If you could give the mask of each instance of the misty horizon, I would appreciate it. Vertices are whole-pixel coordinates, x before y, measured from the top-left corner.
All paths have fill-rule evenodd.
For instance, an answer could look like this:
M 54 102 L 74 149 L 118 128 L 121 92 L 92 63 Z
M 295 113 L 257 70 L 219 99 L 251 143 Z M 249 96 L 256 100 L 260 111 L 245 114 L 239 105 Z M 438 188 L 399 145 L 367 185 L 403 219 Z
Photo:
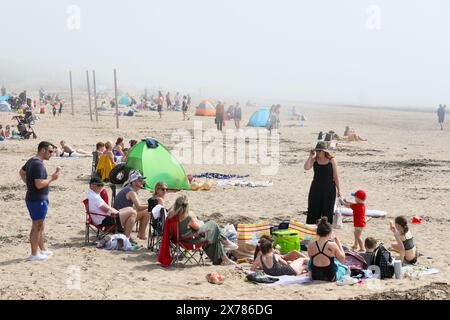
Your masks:
M 337 1 L 325 0 L 318 3 L 289 0 L 278 2 L 267 0 L 228 1 L 222 2 L 201 0 L 137 1 L 58 1 L 44 0 L 37 2 L 19 0 L 2 4 L 1 30 L 6 30 L 1 39 L 9 46 L 0 52 L 0 85 L 7 88 L 35 90 L 41 86 L 50 91 L 54 88 L 69 89 L 68 72 L 72 71 L 75 89 L 85 88 L 86 70 L 96 70 L 98 86 L 113 90 L 113 69 L 117 68 L 119 87 L 122 91 L 143 89 L 188 92 L 206 97 L 234 97 L 247 100 L 259 100 L 302 101 L 316 103 L 371 106 L 434 107 L 449 100 L 450 44 L 446 40 L 446 31 L 450 29 L 450 2 L 442 0 L 422 1 L 353 0 Z

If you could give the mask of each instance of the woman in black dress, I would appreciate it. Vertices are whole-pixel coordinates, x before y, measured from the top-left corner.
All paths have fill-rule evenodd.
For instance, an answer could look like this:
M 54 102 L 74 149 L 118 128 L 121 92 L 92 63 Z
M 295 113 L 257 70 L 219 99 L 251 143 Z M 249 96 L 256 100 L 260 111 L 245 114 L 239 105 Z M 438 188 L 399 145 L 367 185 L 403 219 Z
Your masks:
M 341 197 L 340 187 L 337 166 L 335 159 L 329 152 L 325 141 L 319 141 L 314 150 L 311 150 L 308 160 L 304 163 L 304 169 L 307 170 L 314 168 L 314 177 L 309 191 L 308 204 L 307 224 L 316 224 L 319 219 L 324 216 L 328 217 L 328 221 L 332 224 L 336 197 L 336 196 Z

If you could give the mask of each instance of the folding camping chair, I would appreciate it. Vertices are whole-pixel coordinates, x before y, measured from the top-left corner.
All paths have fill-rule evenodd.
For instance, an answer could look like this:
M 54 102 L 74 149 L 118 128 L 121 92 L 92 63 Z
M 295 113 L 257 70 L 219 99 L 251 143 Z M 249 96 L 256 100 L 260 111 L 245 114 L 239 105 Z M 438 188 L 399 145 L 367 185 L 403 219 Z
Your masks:
M 203 257 L 204 253 L 203 247 L 209 242 L 207 240 L 203 240 L 196 243 L 187 242 L 188 240 L 193 239 L 199 238 L 202 234 L 206 234 L 209 230 L 202 232 L 195 233 L 186 237 L 180 238 L 179 231 L 179 216 L 175 216 L 167 220 L 169 225 L 164 227 L 170 227 L 170 237 L 171 247 L 172 263 L 183 260 L 185 257 L 184 265 L 191 261 L 198 265 L 205 265 Z M 198 259 L 196 256 L 197 252 L 199 255 Z
M 149 228 L 148 245 L 148 249 L 155 252 L 158 252 L 161 245 L 163 234 L 164 225 L 166 216 L 166 209 L 161 207 L 160 213 L 158 218 L 155 218 L 149 206 L 150 222 Z
M 101 216 L 108 217 L 108 215 L 101 214 L 89 212 L 89 200 L 84 198 L 83 203 L 85 207 L 86 214 L 85 231 L 85 244 L 90 244 L 90 231 L 96 232 L 96 240 L 100 240 L 107 235 L 115 232 L 118 226 L 114 224 L 110 226 L 96 225 L 92 220 L 92 216 Z M 107 192 L 104 188 L 100 194 L 100 195 L 107 204 L 108 202 L 108 196 Z

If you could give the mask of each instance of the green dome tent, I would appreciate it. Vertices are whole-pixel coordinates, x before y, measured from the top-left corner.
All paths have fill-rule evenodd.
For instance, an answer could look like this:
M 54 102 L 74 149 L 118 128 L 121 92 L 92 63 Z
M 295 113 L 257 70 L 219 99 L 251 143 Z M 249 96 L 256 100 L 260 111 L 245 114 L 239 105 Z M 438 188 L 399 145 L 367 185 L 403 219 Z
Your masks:
M 190 185 L 187 179 L 184 168 L 181 164 L 171 153 L 166 147 L 154 139 L 144 139 L 133 147 L 129 153 L 125 165 L 118 165 L 111 171 L 110 180 L 113 183 L 123 183 L 128 177 L 129 170 L 138 170 L 143 176 L 147 177 L 145 188 L 153 191 L 156 183 L 161 181 L 165 183 L 169 189 L 180 190 L 190 190 Z M 123 169 L 126 173 L 122 176 L 122 181 L 117 181 L 121 178 L 116 178 Z

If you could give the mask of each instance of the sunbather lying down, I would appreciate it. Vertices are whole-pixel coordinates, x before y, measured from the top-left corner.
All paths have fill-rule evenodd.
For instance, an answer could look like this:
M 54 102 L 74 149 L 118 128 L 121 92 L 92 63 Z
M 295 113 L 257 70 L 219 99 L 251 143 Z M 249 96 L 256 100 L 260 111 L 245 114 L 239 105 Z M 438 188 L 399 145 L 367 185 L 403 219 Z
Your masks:
M 74 149 L 64 141 L 61 141 L 60 143 L 61 147 L 61 151 L 59 148 L 57 151 L 57 155 L 61 157 L 64 157 L 66 153 L 68 157 L 74 156 L 83 157 L 88 157 L 92 156 L 92 153 L 85 151 L 81 149 Z
M 337 140 L 344 141 L 366 141 L 368 140 L 361 137 L 362 136 L 357 135 L 354 129 L 349 127 L 350 126 L 346 126 L 343 136 L 339 136 L 336 134 L 335 133 L 335 137 Z

